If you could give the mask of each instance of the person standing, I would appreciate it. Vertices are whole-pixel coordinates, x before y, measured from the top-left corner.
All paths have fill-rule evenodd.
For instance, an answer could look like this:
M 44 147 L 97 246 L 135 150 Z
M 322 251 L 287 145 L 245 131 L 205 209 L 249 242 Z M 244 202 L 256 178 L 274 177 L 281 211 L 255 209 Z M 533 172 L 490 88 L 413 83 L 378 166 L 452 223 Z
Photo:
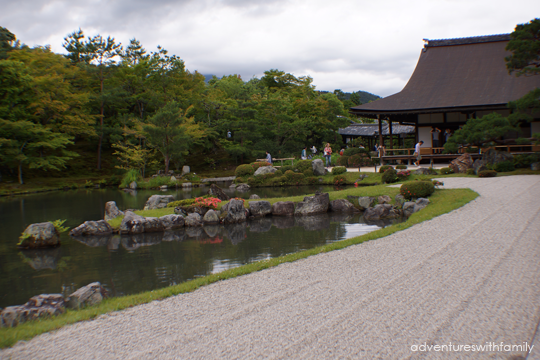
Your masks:
M 306 160 L 307 158 L 306 149 L 308 148 L 304 147 L 302 150 L 301 154 L 301 158 L 302 160 Z
M 415 147 L 415 151 L 413 155 L 416 156 L 417 161 L 414 164 L 419 167 L 422 156 L 421 158 L 420 148 L 424 142 L 423 141 L 419 141 L 416 145 Z
M 431 131 L 430 131 L 432 135 L 432 147 L 435 148 L 439 147 L 439 138 L 441 131 L 441 130 L 435 127 L 432 127 Z
M 316 147 L 314 145 L 310 148 L 311 150 L 313 155 L 316 155 L 317 151 Z
M 324 149 L 324 154 L 326 161 L 326 167 L 330 167 L 331 165 L 331 157 L 332 151 L 331 147 L 329 143 L 327 143 L 325 148 Z
M 444 135 L 445 137 L 445 143 L 448 142 L 449 139 L 452 135 L 451 130 L 447 128 L 445 131 Z
M 272 165 L 272 158 L 269 152 L 267 150 L 266 152 L 266 162 Z

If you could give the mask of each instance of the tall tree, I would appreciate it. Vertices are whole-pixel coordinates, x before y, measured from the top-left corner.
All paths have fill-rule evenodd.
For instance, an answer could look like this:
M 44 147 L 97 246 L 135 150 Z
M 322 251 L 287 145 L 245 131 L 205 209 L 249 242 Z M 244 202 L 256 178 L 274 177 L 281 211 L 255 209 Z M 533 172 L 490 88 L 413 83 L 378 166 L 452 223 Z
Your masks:
M 525 24 L 518 24 L 515 29 L 511 34 L 511 39 L 508 43 L 506 49 L 513 54 L 505 58 L 508 71 L 512 74 L 515 71 L 517 76 L 524 75 L 535 75 L 540 74 L 540 18 L 536 18 Z
M 15 46 L 16 48 L 16 36 L 12 33 L 6 28 L 0 26 L 0 60 L 7 59 L 7 58 L 9 54 L 8 54 Z

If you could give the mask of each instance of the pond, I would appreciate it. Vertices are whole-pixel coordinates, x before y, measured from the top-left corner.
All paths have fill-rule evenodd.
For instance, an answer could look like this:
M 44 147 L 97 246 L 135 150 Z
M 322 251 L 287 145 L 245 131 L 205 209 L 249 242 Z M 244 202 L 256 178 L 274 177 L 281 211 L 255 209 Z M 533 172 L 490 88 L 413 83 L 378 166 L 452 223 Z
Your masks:
M 171 232 L 134 235 L 74 238 L 62 233 L 60 248 L 37 250 L 18 250 L 15 245 L 21 232 L 31 223 L 62 219 L 67 219 L 66 225 L 72 228 L 87 220 L 103 219 L 105 202 L 115 201 L 120 209 L 141 209 L 148 197 L 157 193 L 174 195 L 176 199 L 192 198 L 205 194 L 209 187 L 204 188 L 182 189 L 163 192 L 148 190 L 130 193 L 114 189 L 60 191 L 14 197 L 0 198 L 0 224 L 2 231 L 0 238 L 0 307 L 23 304 L 31 297 L 43 293 L 60 293 L 67 296 L 78 288 L 98 280 L 115 297 L 174 285 L 198 277 L 261 260 L 276 257 L 363 234 L 384 227 L 390 223 L 365 224 L 361 215 L 329 213 L 315 216 L 293 217 L 269 217 L 249 221 L 243 224 L 206 226 L 202 228 L 189 228 Z M 333 187 L 325 186 L 310 187 L 258 188 L 254 190 L 261 198 L 299 195 L 313 193 L 317 190 L 325 192 L 334 191 Z M 237 193 L 220 184 L 229 195 L 248 198 L 250 193 Z

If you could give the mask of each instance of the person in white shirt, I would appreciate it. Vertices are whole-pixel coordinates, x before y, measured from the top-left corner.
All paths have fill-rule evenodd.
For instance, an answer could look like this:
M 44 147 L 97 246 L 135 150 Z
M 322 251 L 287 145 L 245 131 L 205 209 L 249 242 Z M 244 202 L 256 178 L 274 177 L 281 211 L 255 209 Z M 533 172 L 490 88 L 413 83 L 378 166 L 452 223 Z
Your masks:
M 420 152 L 420 148 L 423 143 L 424 143 L 423 141 L 419 141 L 416 145 L 414 155 L 415 155 L 417 160 L 414 164 L 417 166 L 421 165 L 420 164 L 421 158 L 422 158 Z
M 272 158 L 269 152 L 267 150 L 266 153 L 266 161 L 267 163 L 272 164 Z

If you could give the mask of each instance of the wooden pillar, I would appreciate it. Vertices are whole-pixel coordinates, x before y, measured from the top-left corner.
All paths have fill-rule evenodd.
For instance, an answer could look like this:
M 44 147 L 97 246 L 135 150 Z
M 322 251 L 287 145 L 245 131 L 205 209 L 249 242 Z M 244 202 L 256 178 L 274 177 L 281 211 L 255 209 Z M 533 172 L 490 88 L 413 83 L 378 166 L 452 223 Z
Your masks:
M 381 115 L 377 115 L 378 120 L 379 136 L 379 146 L 383 146 L 384 144 L 383 137 L 382 124 L 382 120 L 380 116 Z M 380 157 L 380 164 L 381 166 L 385 164 L 384 163 L 382 157 Z
M 389 148 L 392 149 L 393 149 L 393 137 L 392 126 L 392 122 L 390 118 L 388 118 L 389 128 L 390 145 Z

